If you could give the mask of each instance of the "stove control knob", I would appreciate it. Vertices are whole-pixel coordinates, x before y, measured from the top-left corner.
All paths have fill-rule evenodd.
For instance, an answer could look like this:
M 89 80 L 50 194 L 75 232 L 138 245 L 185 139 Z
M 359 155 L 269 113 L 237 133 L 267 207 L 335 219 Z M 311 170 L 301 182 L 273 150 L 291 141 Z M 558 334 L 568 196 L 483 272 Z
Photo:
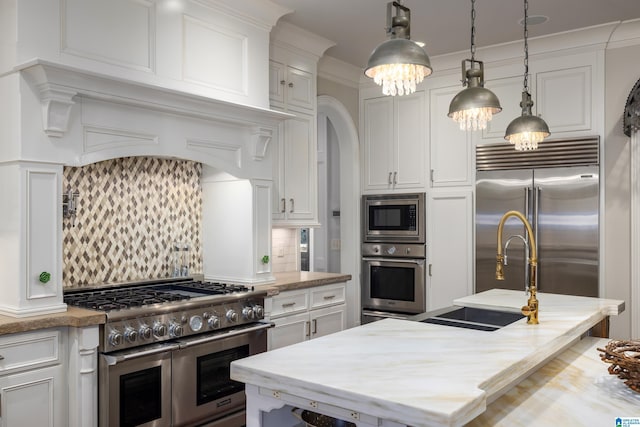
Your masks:
M 145 340 L 147 340 L 151 339 L 152 335 L 152 331 L 150 327 L 146 325 L 141 325 L 138 332 L 140 337 Z
M 262 306 L 260 305 L 256 305 L 253 307 L 253 311 L 255 314 L 255 318 L 260 319 L 264 317 L 264 310 Z
M 226 316 L 227 320 L 230 322 L 236 322 L 238 319 L 238 314 L 232 309 L 231 309 L 227 311 Z
M 116 347 L 121 345 L 122 343 L 123 336 L 122 335 L 119 331 L 114 329 L 110 333 L 108 337 L 108 340 L 110 345 Z
M 252 307 L 251 307 L 248 306 L 243 308 L 242 313 L 244 318 L 250 320 L 254 319 L 255 315 L 254 311 Z
M 207 323 L 210 329 L 216 329 L 220 327 L 220 320 L 217 315 L 213 315 L 208 318 Z
M 169 333 L 171 337 L 179 337 L 183 335 L 183 326 L 176 322 L 171 322 L 170 326 L 169 327 Z
M 125 328 L 124 336 L 125 340 L 129 343 L 134 343 L 137 341 L 138 337 L 138 331 L 130 327 Z
M 167 333 L 167 328 L 165 324 L 158 322 L 154 324 L 153 329 L 153 333 L 155 337 L 160 338 L 164 337 Z

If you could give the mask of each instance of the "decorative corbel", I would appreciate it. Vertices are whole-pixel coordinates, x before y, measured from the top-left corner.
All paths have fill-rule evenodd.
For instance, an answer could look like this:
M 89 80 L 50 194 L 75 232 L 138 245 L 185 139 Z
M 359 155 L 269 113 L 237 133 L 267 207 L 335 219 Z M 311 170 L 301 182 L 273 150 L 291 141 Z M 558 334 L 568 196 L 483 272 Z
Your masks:
M 44 132 L 51 137 L 62 137 L 67 130 L 69 122 L 71 109 L 75 103 L 72 99 L 77 93 L 77 92 L 55 84 L 47 83 L 43 83 L 37 86 L 40 93 L 40 98 L 42 115 Z
M 251 149 L 251 154 L 253 159 L 257 161 L 263 160 L 266 154 L 268 146 L 272 138 L 273 134 L 273 130 L 269 128 L 257 127 L 257 126 L 252 128 L 251 141 L 252 144 Z

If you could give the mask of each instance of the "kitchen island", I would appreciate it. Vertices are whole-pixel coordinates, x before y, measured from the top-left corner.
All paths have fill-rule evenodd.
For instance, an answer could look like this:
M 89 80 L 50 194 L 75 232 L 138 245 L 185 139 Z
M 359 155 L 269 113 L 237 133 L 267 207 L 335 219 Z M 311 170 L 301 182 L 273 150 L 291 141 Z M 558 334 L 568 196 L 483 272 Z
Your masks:
M 492 333 L 395 319 L 386 319 L 310 341 L 232 362 L 231 378 L 247 383 L 247 427 L 269 426 L 269 417 L 261 414 L 288 404 L 354 422 L 360 427 L 379 426 L 462 426 L 486 411 L 488 404 L 513 387 L 577 341 L 584 333 L 610 315 L 617 315 L 625 309 L 623 301 L 539 293 L 540 325 L 528 325 L 525 318 Z M 455 305 L 518 311 L 525 300 L 523 292 L 494 289 L 457 300 Z

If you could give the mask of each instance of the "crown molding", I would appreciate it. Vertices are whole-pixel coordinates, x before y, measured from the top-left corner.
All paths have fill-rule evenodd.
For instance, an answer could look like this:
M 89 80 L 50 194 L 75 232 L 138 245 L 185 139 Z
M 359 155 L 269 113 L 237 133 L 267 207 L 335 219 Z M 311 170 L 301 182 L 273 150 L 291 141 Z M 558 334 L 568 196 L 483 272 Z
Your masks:
M 269 31 L 274 27 L 279 19 L 284 15 L 292 13 L 294 11 L 267 0 L 244 0 L 240 1 L 234 0 L 193 0 L 204 6 L 216 9 L 229 15 L 239 18 L 245 22 L 249 22 L 258 27 Z
M 293 49 L 301 53 L 314 56 L 316 60 L 323 56 L 325 51 L 337 43 L 317 35 L 287 22 L 281 21 L 271 30 L 271 42 L 277 45 Z

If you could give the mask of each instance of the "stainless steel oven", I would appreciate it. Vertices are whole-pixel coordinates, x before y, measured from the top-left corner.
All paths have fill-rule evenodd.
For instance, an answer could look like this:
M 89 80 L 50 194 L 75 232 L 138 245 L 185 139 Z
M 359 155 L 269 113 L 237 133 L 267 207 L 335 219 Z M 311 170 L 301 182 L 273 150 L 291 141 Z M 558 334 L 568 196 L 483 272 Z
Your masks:
M 379 244 L 363 244 L 362 277 L 362 300 L 363 316 L 374 317 L 374 311 L 378 312 L 377 317 L 398 317 L 395 315 L 381 316 L 381 312 L 416 314 L 426 311 L 426 274 L 425 265 L 426 261 L 425 252 L 426 248 L 424 244 L 404 244 L 383 243 Z
M 98 385 L 99 427 L 124 427 L 131 426 L 154 427 L 176 426 L 245 427 L 244 384 L 230 380 L 230 365 L 232 361 L 266 351 L 267 347 L 267 330 L 273 324 L 264 322 L 264 301 L 267 291 L 237 284 L 197 281 L 192 278 L 170 278 L 105 287 L 85 288 L 65 292 L 64 300 L 69 305 L 102 311 L 106 317 L 105 324 L 100 326 Z
M 267 329 L 272 325 L 267 323 L 256 323 L 240 327 L 135 349 L 130 349 L 100 355 L 100 392 L 101 398 L 100 425 L 112 427 L 144 426 L 149 427 L 173 426 L 177 427 L 198 426 L 213 419 L 211 426 L 228 427 L 240 427 L 245 425 L 245 403 L 244 384 L 230 379 L 230 365 L 232 361 L 265 351 L 267 347 Z
M 363 243 L 391 242 L 396 243 L 425 243 L 425 227 L 426 223 L 425 214 L 425 193 L 411 193 L 403 194 L 363 195 L 362 200 L 362 233 Z

